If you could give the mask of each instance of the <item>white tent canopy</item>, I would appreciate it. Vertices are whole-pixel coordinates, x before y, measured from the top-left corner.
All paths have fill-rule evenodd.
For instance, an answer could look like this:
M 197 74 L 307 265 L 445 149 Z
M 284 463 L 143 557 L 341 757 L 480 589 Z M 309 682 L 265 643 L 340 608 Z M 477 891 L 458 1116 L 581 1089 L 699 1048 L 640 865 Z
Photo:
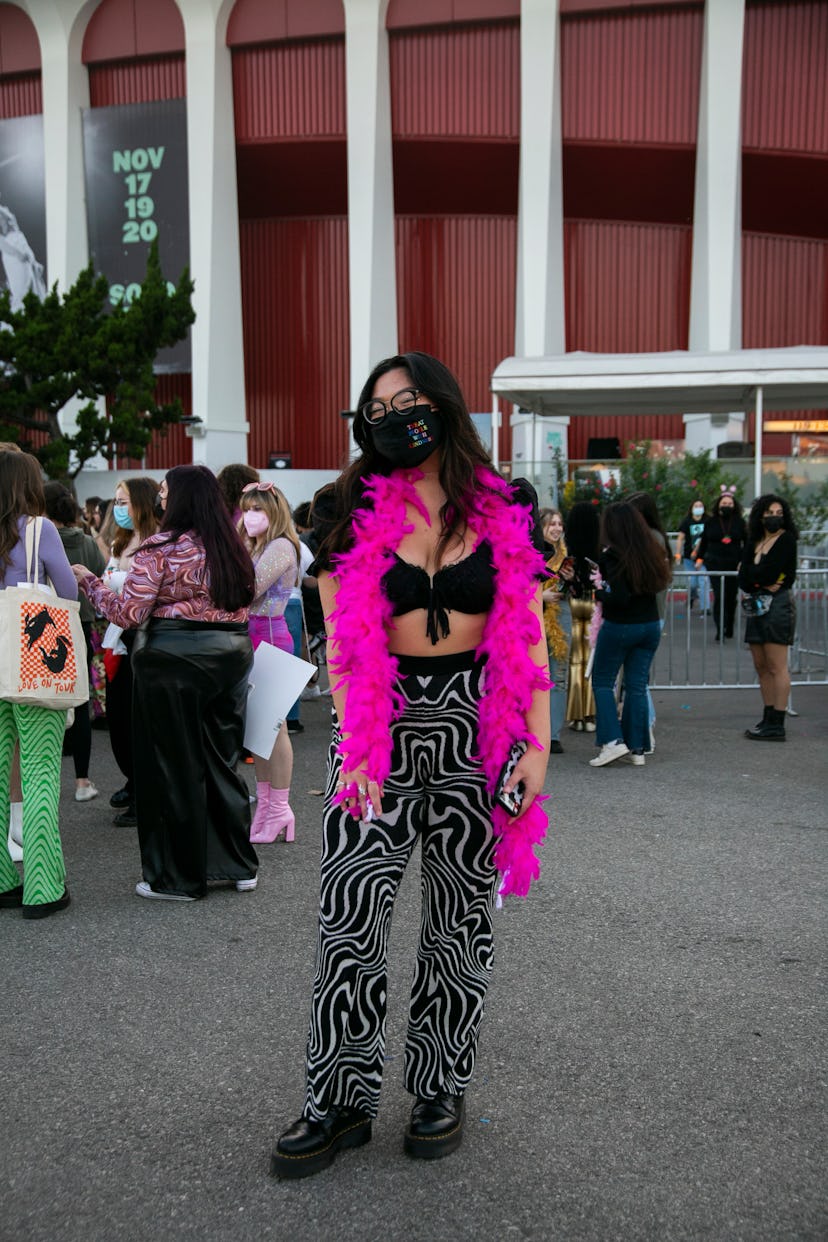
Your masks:
M 681 351 L 634 354 L 600 354 L 581 352 L 534 358 L 507 357 L 494 371 L 490 388 L 497 395 L 535 413 L 571 416 L 591 414 L 722 413 L 755 410 L 757 388 L 762 388 L 764 410 L 828 409 L 828 347 L 796 347 L 704 353 Z
M 798 347 L 701 353 L 684 351 L 634 354 L 598 354 L 578 351 L 564 355 L 505 359 L 495 370 L 490 384 L 494 395 L 535 413 L 560 416 L 650 414 L 719 414 L 756 410 L 756 488 L 761 479 L 761 447 L 763 410 L 828 409 L 828 347 Z

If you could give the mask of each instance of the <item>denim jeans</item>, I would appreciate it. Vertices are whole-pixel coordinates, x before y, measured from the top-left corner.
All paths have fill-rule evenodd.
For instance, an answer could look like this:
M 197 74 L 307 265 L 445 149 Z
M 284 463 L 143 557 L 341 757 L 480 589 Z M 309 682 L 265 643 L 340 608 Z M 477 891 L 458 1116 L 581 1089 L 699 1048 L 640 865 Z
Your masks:
M 621 737 L 631 751 L 642 751 L 647 747 L 649 728 L 649 715 L 647 699 L 647 687 L 649 672 L 661 635 L 660 621 L 624 624 L 604 620 L 599 631 L 592 673 L 592 683 L 596 706 L 596 744 L 600 747 Z M 619 726 L 615 694 L 615 681 L 622 666 L 624 671 L 624 702 L 622 718 Z
M 688 571 L 687 585 L 689 596 L 688 607 L 693 599 L 698 599 L 700 610 L 705 612 L 710 606 L 710 589 L 709 580 L 705 572 L 696 568 L 696 562 L 686 557 L 682 560 L 684 568 Z
M 648 725 L 650 732 L 656 721 L 656 714 L 651 692 L 648 686 L 646 692 L 648 711 Z M 659 621 L 660 630 L 662 634 L 665 627 L 665 619 Z
M 290 599 L 285 610 L 285 620 L 293 642 L 294 655 L 299 656 L 301 652 L 302 634 L 302 605 L 300 600 Z M 286 719 L 291 720 L 299 720 L 300 714 L 300 699 L 297 699 L 288 711 Z

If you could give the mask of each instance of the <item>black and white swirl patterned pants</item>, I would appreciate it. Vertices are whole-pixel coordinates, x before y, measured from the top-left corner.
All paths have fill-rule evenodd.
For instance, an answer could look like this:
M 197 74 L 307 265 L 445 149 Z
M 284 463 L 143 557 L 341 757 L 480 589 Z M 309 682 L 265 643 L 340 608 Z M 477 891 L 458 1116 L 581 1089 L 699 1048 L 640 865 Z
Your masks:
M 492 913 L 498 878 L 493 863 L 492 805 L 480 767 L 472 759 L 476 737 L 482 670 L 469 659 L 459 672 L 402 676 L 398 683 L 407 703 L 404 714 L 393 726 L 392 772 L 384 787 L 382 819 L 362 824 L 331 803 L 342 762 L 336 753 L 336 727 L 329 755 L 321 866 L 321 891 L 317 959 L 307 1057 L 306 1117 L 321 1118 L 334 1104 L 356 1108 L 376 1116 L 384 1061 L 387 984 L 387 944 L 394 901 L 404 870 L 419 837 L 422 841 L 422 917 L 411 996 L 404 1068 L 405 1087 L 415 1096 L 432 1097 L 440 1092 L 463 1093 L 471 1077 L 493 956 Z

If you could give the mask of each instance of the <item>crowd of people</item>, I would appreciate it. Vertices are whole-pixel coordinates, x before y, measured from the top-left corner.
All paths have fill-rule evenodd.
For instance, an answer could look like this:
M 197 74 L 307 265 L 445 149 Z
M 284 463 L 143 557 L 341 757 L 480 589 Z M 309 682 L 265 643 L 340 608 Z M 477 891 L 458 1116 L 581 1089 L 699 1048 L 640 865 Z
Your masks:
M 273 1145 L 270 1170 L 280 1178 L 307 1177 L 332 1163 L 339 1151 L 370 1142 L 385 1062 L 388 933 L 399 883 L 416 846 L 421 845 L 422 909 L 402 1072 L 414 1104 L 402 1143 L 413 1159 L 439 1159 L 458 1148 L 492 964 L 494 907 L 510 892 L 525 896 L 540 870 L 534 850 L 547 831 L 542 794 L 550 753 L 560 754 L 563 726 L 595 734 L 597 768 L 623 758 L 640 767 L 654 747 L 649 671 L 660 639 L 673 557 L 652 496 L 641 493 L 597 511 L 589 503 L 539 514 L 534 489 L 522 479 L 507 483 L 491 466 L 454 375 L 436 358 L 415 351 L 381 361 L 365 381 L 352 427 L 358 453 L 338 478 L 293 516 L 281 491 L 245 464 L 228 466 L 216 477 L 204 466 L 176 466 L 157 482 L 145 476 L 118 481 L 111 505 L 96 497 L 86 505 L 87 534 L 72 493 L 57 483 L 44 487 L 36 459 L 9 446 L 0 447 L 0 588 L 26 580 L 26 531 L 44 515 L 38 565 L 62 598 L 81 598 L 88 662 L 99 645 L 105 670 L 105 719 L 124 785 L 111 796 L 118 825 L 136 825 L 142 868 L 137 895 L 155 901 L 193 902 L 217 884 L 247 892 L 257 887 L 258 845 L 294 838 L 295 817 L 289 803 L 293 753 L 287 721 L 268 757 L 255 756 L 255 814 L 241 764 L 252 651 L 262 643 L 296 655 L 325 629 L 332 694 L 332 723 L 323 812 L 318 933 L 302 1112 Z M 735 496 L 724 490 L 707 521 L 695 505 L 678 556 L 708 568 L 727 634 L 733 631 L 730 587 L 715 583 L 715 572 L 736 563 L 765 713 L 748 737 L 783 741 L 788 684 L 785 651 L 793 636 L 797 533 L 787 503 L 773 494 L 757 498 L 745 526 Z M 66 712 L 0 699 L 0 823 L 7 821 L 19 754 L 23 879 L 8 850 L 0 848 L 0 907 L 22 907 L 23 917 L 42 918 L 70 904 L 58 824 L 61 753 L 73 755 L 77 802 L 99 794 L 89 775 L 90 713 L 85 707 L 65 735 Z
M 145 475 L 118 480 L 111 503 L 95 496 L 81 509 L 70 489 L 58 482 L 44 483 L 36 459 L 8 443 L 0 448 L 3 471 L 0 513 L 0 588 L 26 581 L 25 533 L 35 519 L 43 519 L 38 568 L 62 599 L 78 599 L 90 687 L 101 684 L 99 715 L 91 702 L 76 710 L 67 729 L 67 713 L 31 704 L 0 702 L 0 822 L 9 822 L 7 850 L 0 850 L 0 907 L 22 906 L 25 918 L 45 917 L 69 905 L 57 815 L 62 754 L 73 757 L 76 802 L 90 802 L 100 794 L 90 775 L 92 723 L 104 724 L 124 784 L 110 795 L 116 827 L 137 827 L 143 876 L 135 891 L 144 898 L 181 901 L 204 896 L 210 884 L 232 883 L 240 892 L 255 888 L 258 862 L 253 844 L 294 839 L 294 817 L 288 802 L 293 753 L 287 724 L 282 724 L 270 759 L 244 754 L 256 766 L 258 799 L 252 825 L 247 785 L 239 771 L 252 650 L 264 641 L 298 656 L 308 646 L 299 602 L 299 626 L 289 630 L 284 617 L 290 599 L 315 590 L 315 580 L 307 573 L 314 554 L 299 540 L 285 496 L 247 465 L 229 465 L 216 477 L 203 467 L 176 467 L 159 482 Z M 299 701 L 290 706 L 290 718 L 298 720 Z M 24 862 L 23 884 L 14 863 Z
M 589 502 L 576 502 L 565 520 L 557 509 L 542 511 L 547 576 L 543 592 L 545 626 L 553 685 L 551 695 L 551 754 L 563 752 L 560 736 L 565 721 L 574 729 L 595 730 L 598 753 L 589 763 L 600 768 L 621 759 L 641 767 L 655 748 L 655 712 L 647 681 L 665 623 L 667 590 L 672 577 L 673 553 L 652 494 L 640 492 L 606 506 L 600 518 Z M 746 524 L 734 487 L 723 486 L 708 516 L 702 499 L 694 500 L 678 531 L 675 563 L 687 570 L 689 603 L 705 608 L 712 596 L 717 642 L 734 636 L 739 590 L 746 616 L 745 640 L 751 651 L 764 703 L 763 719 L 745 733 L 750 740 L 785 741 L 785 713 L 790 690 L 787 651 L 794 638 L 796 610 L 791 590 L 796 576 L 798 534 L 788 502 L 771 492 L 755 499 Z

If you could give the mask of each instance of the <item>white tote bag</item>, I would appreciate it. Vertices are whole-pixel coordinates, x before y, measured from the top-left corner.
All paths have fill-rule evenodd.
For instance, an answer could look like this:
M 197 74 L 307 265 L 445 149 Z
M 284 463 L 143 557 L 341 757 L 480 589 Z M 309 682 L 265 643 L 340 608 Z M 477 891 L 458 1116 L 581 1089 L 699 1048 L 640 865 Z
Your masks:
M 88 701 L 89 695 L 86 645 L 81 623 L 78 601 L 59 598 L 50 583 L 40 581 L 38 553 L 43 519 L 38 517 L 26 524 L 26 552 L 27 582 L 0 591 L 0 699 L 13 702 L 34 704 L 51 709 L 68 709 Z

